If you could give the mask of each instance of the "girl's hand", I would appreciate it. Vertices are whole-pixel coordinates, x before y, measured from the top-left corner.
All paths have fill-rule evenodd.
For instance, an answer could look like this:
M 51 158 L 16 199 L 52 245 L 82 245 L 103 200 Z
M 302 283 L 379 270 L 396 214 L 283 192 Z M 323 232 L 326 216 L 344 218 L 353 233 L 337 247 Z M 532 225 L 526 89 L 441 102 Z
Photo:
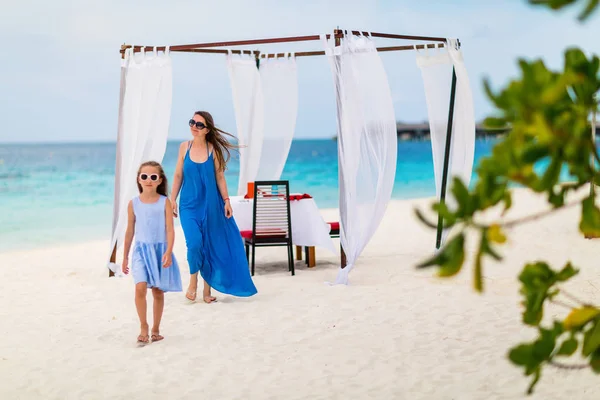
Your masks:
M 173 215 L 176 219 L 178 215 L 177 206 L 177 202 L 175 200 L 171 200 L 172 207 L 173 211 Z
M 172 254 L 170 253 L 165 253 L 162 258 L 162 266 L 165 268 L 169 268 L 172 264 Z
M 229 200 L 226 200 L 225 203 L 224 209 L 226 218 L 230 219 L 233 214 L 233 213 Z
M 123 260 L 122 267 L 122 271 L 126 276 L 129 272 L 128 263 L 128 258 L 126 258 Z

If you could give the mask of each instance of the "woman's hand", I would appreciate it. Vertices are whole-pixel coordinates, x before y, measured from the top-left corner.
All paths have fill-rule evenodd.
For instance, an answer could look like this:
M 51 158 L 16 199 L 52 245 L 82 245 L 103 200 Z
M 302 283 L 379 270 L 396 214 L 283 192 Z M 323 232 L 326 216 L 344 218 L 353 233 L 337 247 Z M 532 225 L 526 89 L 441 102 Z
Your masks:
M 162 266 L 165 268 L 169 268 L 172 264 L 172 255 L 169 251 L 169 253 L 165 253 L 162 258 Z
M 234 214 L 233 213 L 229 200 L 226 200 L 225 202 L 224 209 L 226 218 L 232 218 L 230 217 Z
M 129 272 L 128 263 L 128 258 L 124 258 L 122 265 L 122 271 L 126 276 Z
M 172 199 L 171 202 L 173 211 L 173 215 L 176 219 L 178 215 L 178 208 L 177 203 L 176 201 Z

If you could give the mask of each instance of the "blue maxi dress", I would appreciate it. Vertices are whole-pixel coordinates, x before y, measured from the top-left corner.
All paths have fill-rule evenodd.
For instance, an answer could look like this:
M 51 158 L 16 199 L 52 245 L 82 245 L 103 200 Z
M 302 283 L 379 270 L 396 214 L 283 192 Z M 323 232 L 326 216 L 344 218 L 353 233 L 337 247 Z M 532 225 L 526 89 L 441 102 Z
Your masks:
M 224 201 L 218 189 L 216 180 L 213 153 L 209 152 L 207 161 L 200 163 L 194 162 L 189 156 L 191 145 L 191 141 L 184 157 L 183 170 L 183 179 L 179 207 L 180 219 L 186 241 L 188 262 L 191 275 L 199 272 L 204 280 L 213 288 L 222 293 L 242 297 L 248 297 L 256 294 L 257 290 L 252 280 L 247 262 L 243 240 L 233 216 L 228 219 L 224 212 Z

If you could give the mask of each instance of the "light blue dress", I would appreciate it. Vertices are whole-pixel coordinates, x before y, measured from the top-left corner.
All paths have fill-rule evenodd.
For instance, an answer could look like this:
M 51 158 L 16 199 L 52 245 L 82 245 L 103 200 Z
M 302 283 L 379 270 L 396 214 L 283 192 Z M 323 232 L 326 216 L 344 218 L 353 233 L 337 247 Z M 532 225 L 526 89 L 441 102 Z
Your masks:
M 179 267 L 174 254 L 172 256 L 172 265 L 166 269 L 162 265 L 162 258 L 168 246 L 167 239 L 165 217 L 165 207 L 166 197 L 161 195 L 157 202 L 149 204 L 143 203 L 138 196 L 132 200 L 133 209 L 135 216 L 135 242 L 132 257 L 132 273 L 135 283 L 146 282 L 149 288 L 157 288 L 165 292 L 171 292 L 182 291 L 182 285 Z
M 183 170 L 183 180 L 180 198 L 180 219 L 187 245 L 187 257 L 191 275 L 199 272 L 204 280 L 213 288 L 219 292 L 241 297 L 247 297 L 256 294 L 257 290 L 251 278 L 242 237 L 233 216 L 228 219 L 224 213 L 224 201 L 218 189 L 216 180 L 213 155 L 210 151 L 207 161 L 200 163 L 194 162 L 189 155 L 190 143 L 184 159 Z

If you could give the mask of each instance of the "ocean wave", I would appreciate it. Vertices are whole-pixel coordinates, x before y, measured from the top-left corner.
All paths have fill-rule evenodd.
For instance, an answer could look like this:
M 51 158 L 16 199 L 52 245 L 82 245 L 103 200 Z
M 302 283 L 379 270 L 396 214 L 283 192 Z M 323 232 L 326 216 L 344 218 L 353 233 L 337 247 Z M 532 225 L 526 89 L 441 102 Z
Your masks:
M 24 173 L 20 172 L 8 172 L 4 173 L 0 173 L 0 180 L 4 180 L 15 179 L 25 178 L 29 177 L 29 174 Z

